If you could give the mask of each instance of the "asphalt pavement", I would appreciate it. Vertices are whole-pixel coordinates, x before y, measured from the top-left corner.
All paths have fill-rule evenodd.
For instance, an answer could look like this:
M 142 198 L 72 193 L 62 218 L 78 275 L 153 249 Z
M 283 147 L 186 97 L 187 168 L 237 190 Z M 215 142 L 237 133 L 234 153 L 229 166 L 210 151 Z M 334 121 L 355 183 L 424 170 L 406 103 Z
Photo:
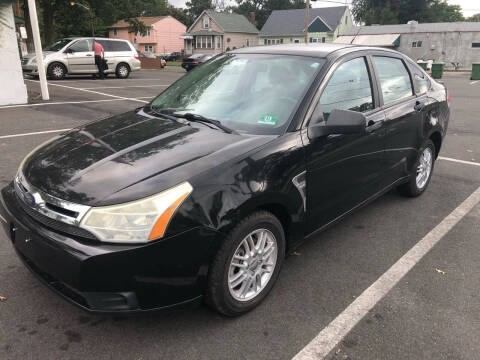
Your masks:
M 428 190 L 419 198 L 407 199 L 392 191 L 333 227 L 308 241 L 286 260 L 278 282 L 266 300 L 255 310 L 239 318 L 225 318 L 204 306 L 175 312 L 121 317 L 91 315 L 75 307 L 47 289 L 20 263 L 5 233 L 0 233 L 0 295 L 6 298 L 0 302 L 0 359 L 292 359 L 413 247 L 480 187 L 480 83 L 470 81 L 467 74 L 446 74 L 444 79 L 452 98 L 450 127 Z M 374 306 L 332 350 L 327 359 L 480 359 L 480 299 L 478 295 L 480 288 L 480 206 L 476 205 L 462 217 L 444 237 L 381 299 L 375 299 Z M 25 106 L 0 107 L 0 187 L 11 181 L 22 158 L 33 148 L 60 130 L 74 127 L 96 119 L 124 112 L 141 106 L 182 75 L 181 71 L 164 71 L 140 71 L 125 80 L 110 78 L 103 81 L 82 77 L 50 82 L 51 99 L 47 104 L 39 99 L 39 82 L 27 80 L 31 103 Z

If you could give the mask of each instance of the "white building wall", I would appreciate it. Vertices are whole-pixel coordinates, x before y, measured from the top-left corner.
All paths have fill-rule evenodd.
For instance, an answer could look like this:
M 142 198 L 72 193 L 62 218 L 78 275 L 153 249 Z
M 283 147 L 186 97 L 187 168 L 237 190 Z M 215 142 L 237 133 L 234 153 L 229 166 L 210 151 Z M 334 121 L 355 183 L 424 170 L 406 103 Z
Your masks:
M 0 6 L 0 78 L 2 82 L 0 88 L 0 105 L 19 104 L 27 103 L 27 90 L 24 82 L 17 42 L 17 38 L 14 21 L 13 10 L 11 6 Z

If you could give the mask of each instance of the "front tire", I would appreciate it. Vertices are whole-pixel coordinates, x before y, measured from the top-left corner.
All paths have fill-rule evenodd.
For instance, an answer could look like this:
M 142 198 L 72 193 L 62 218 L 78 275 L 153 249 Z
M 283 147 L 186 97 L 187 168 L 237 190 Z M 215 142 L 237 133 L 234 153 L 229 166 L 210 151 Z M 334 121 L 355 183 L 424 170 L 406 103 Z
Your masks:
M 121 79 L 125 79 L 129 77 L 130 71 L 131 71 L 129 66 L 128 65 L 124 63 L 120 63 L 116 68 L 116 77 Z
M 402 195 L 410 197 L 416 197 L 422 194 L 428 186 L 433 172 L 436 155 L 436 150 L 432 140 L 427 140 L 421 148 L 412 173 L 408 182 L 399 186 L 398 190 Z
M 53 63 L 48 66 L 47 73 L 48 77 L 54 80 L 60 80 L 64 79 L 65 75 L 66 75 L 67 71 L 64 65 L 60 63 L 56 62 L 54 63 Z
M 278 277 L 285 255 L 285 234 L 281 223 L 274 215 L 265 211 L 258 211 L 243 219 L 230 233 L 218 252 L 210 270 L 206 295 L 206 303 L 219 312 L 228 316 L 236 316 L 246 313 L 259 305 L 271 290 Z

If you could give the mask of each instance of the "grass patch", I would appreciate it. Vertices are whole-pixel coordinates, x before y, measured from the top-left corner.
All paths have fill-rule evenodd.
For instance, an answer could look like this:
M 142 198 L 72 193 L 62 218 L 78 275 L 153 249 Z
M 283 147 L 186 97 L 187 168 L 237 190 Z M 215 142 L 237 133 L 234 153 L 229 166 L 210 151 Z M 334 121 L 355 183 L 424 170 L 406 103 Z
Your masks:
M 167 61 L 167 66 L 181 66 L 181 62 L 177 61 L 169 61 L 168 63 Z

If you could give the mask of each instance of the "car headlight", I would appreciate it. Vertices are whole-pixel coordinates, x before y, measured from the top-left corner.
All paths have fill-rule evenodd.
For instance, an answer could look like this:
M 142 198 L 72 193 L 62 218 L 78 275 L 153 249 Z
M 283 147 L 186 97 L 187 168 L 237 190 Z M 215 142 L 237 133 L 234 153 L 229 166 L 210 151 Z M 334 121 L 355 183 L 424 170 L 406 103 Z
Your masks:
M 92 207 L 83 218 L 80 223 L 80 227 L 84 228 L 97 236 L 101 241 L 121 243 L 136 242 L 134 243 L 146 242 L 163 237 L 170 221 L 178 208 L 194 189 L 187 181 L 160 193 L 143 199 L 118 205 L 99 207 Z

